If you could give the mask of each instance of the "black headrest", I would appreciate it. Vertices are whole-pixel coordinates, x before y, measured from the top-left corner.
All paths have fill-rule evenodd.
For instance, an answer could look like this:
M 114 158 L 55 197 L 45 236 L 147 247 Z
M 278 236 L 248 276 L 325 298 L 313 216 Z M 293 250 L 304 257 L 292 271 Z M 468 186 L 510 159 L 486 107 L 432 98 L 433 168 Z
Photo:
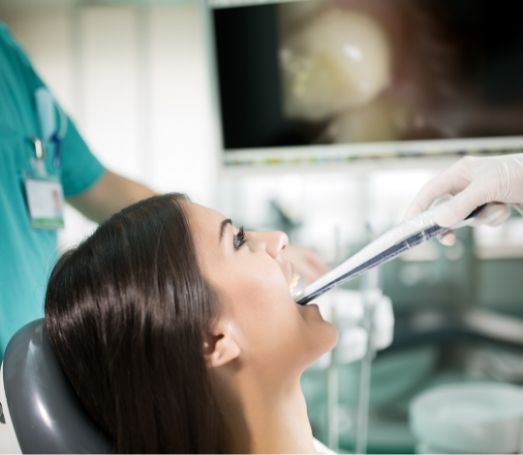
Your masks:
M 100 430 L 86 412 L 61 369 L 53 352 L 45 330 L 44 321 L 40 319 L 30 323 L 18 331 L 8 344 L 4 357 L 3 370 L 5 395 L 11 418 L 22 453 L 112 453 L 113 448 L 108 438 Z

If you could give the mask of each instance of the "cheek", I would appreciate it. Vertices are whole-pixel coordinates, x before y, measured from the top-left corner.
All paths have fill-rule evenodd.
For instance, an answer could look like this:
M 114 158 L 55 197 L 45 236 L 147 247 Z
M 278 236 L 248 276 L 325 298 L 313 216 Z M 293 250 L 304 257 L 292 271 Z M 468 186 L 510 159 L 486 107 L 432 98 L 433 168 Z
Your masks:
M 277 274 L 265 273 L 258 276 L 237 275 L 234 280 L 228 279 L 221 284 L 221 290 L 220 294 L 224 296 L 226 304 L 235 320 L 241 323 L 252 325 L 266 326 L 271 323 L 274 324 L 280 318 L 288 318 L 291 313 L 293 303 L 286 283 L 281 273 Z
M 289 291 L 287 282 L 281 272 L 277 269 L 273 271 L 269 270 L 257 275 L 248 274 L 245 270 L 238 271 L 234 276 L 229 273 L 221 273 L 222 278 L 217 284 L 217 290 L 224 308 L 242 334 L 242 338 L 251 343 L 256 343 L 262 338 L 266 338 L 268 333 L 276 331 L 284 331 L 288 333 L 300 325 L 301 320 Z
M 221 274 L 221 288 L 235 300 L 242 300 L 246 303 L 255 300 L 262 300 L 281 299 L 289 296 L 290 294 L 288 285 L 281 269 L 273 260 L 265 260 L 252 256 L 222 269 Z

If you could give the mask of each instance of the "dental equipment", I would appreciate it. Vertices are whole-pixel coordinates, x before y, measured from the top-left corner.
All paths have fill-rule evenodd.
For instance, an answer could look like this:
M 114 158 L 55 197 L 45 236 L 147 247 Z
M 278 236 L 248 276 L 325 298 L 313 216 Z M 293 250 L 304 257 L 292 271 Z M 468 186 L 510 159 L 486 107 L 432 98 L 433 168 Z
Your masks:
M 465 220 L 451 227 L 442 227 L 434 222 L 433 209 L 427 211 L 410 220 L 404 222 L 380 236 L 354 255 L 319 279 L 309 285 L 294 297 L 296 302 L 301 305 L 305 305 L 336 286 L 356 277 L 369 270 L 390 261 L 406 251 L 437 236 L 443 235 L 450 231 L 469 225 L 478 220 L 485 221 L 491 219 L 495 219 L 503 209 L 503 204 L 493 202 L 479 206 L 468 215 Z

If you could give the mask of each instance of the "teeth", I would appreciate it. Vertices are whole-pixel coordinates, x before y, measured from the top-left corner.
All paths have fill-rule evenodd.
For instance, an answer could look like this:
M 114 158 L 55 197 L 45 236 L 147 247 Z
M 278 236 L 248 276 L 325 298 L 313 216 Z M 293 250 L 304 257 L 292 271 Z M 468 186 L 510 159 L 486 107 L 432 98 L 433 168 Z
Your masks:
M 293 273 L 289 283 L 289 289 L 291 293 L 292 294 L 296 287 L 300 279 L 300 277 L 297 273 Z

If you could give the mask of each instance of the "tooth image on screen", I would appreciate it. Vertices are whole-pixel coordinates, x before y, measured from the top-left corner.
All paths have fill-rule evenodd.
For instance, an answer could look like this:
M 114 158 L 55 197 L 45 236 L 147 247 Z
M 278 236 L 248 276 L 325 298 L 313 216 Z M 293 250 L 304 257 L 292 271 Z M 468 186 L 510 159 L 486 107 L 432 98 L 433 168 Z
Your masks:
M 375 100 L 361 107 L 350 109 L 343 113 L 337 115 L 330 121 L 326 132 L 326 136 L 335 143 L 358 142 L 376 142 L 400 139 L 402 135 L 411 127 L 411 120 L 414 114 L 412 109 L 408 105 L 399 103 L 389 100 L 384 97 L 380 97 Z
M 287 34 L 283 30 L 283 44 L 280 50 L 280 56 L 283 74 L 284 108 L 285 114 L 291 118 L 317 121 L 351 108 L 361 107 L 370 102 L 386 88 L 390 81 L 391 63 L 389 44 L 385 32 L 376 20 L 365 14 L 344 9 L 332 9 L 323 12 L 301 24 L 299 28 L 292 30 Z

